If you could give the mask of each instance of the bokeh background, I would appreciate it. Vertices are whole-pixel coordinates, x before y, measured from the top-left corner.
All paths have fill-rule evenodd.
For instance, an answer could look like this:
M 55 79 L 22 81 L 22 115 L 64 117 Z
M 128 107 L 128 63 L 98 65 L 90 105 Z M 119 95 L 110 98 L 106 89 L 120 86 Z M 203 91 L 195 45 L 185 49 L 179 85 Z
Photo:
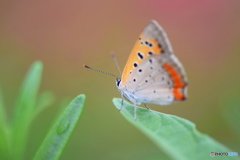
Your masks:
M 125 120 L 112 104 L 112 97 L 120 97 L 115 84 L 115 78 L 85 69 L 81 65 L 86 64 L 98 69 L 120 75 L 109 53 L 114 51 L 122 70 L 135 41 L 143 28 L 150 20 L 155 19 L 164 27 L 172 44 L 175 53 L 184 65 L 189 81 L 188 93 L 189 97 L 187 101 L 166 106 L 149 105 L 151 109 L 185 118 L 195 123 L 198 130 L 209 135 L 240 154 L 239 137 L 239 117 L 234 117 L 234 113 L 240 113 L 239 106 L 229 105 L 222 105 L 222 100 L 227 99 L 231 102 L 231 97 L 239 97 L 235 94 L 239 88 L 240 73 L 240 0 L 204 0 L 200 1 L 182 0 L 171 0 L 167 1 L 161 0 L 118 0 L 86 1 L 72 0 L 68 1 L 46 0 L 21 0 L 17 1 L 11 0 L 0 0 L 0 83 L 9 117 L 11 116 L 16 97 L 21 83 L 30 65 L 36 60 L 41 60 L 44 65 L 43 77 L 40 90 L 52 90 L 57 98 L 54 105 L 43 111 L 33 123 L 27 146 L 28 150 L 25 155 L 26 159 L 31 159 L 54 118 L 60 110 L 60 102 L 66 97 L 72 98 L 81 93 L 87 94 L 87 101 L 83 114 L 61 158 L 62 160 L 95 159 L 102 160 L 111 159 L 120 160 L 124 159 L 128 160 L 139 159 L 137 160 L 167 158 L 163 151 L 159 150 L 151 141 Z

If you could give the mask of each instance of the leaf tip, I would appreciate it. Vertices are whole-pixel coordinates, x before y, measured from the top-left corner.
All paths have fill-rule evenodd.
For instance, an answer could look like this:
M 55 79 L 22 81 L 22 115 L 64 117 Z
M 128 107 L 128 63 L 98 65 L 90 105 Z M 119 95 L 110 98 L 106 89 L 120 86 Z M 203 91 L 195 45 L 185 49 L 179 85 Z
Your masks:
M 80 94 L 75 98 L 85 100 L 86 98 L 85 94 Z
M 42 68 L 43 64 L 40 60 L 38 60 L 34 62 L 33 65 L 38 67 L 41 68 Z
M 86 98 L 85 94 L 80 94 L 76 96 L 73 100 L 73 101 L 78 103 L 84 105 Z

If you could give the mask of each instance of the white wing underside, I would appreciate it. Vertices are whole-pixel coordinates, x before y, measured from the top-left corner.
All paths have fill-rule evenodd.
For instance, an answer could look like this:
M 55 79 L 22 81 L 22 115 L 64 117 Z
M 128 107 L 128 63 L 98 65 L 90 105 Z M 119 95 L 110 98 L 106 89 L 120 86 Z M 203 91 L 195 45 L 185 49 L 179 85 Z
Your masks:
M 132 72 L 124 86 L 118 89 L 123 93 L 125 97 L 134 103 L 139 104 L 143 102 L 144 103 L 152 103 L 156 104 L 165 105 L 171 103 L 174 99 L 172 92 L 172 83 L 168 73 L 167 72 L 162 66 L 165 60 L 165 58 L 159 55 L 153 55 L 144 61 Z

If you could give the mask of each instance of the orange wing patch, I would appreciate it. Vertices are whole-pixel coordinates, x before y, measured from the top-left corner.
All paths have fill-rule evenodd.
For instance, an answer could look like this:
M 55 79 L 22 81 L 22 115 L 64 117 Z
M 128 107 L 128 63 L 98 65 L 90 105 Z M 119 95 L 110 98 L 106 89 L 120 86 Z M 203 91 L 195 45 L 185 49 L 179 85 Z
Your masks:
M 167 70 L 169 74 L 172 79 L 173 83 L 173 94 L 175 99 L 178 100 L 182 100 L 186 99 L 186 98 L 183 91 L 184 88 L 182 88 L 188 85 L 186 83 L 182 81 L 182 75 L 179 74 L 174 67 L 173 67 L 169 64 L 168 63 L 164 63 L 163 67 Z
M 154 38 L 147 38 L 143 40 L 142 37 L 142 33 L 139 38 L 136 42 L 130 54 L 122 74 L 121 83 L 124 84 L 128 78 L 128 77 L 131 73 L 131 71 L 135 69 L 142 61 L 152 55 L 160 54 L 164 51 L 163 50 L 161 46 Z

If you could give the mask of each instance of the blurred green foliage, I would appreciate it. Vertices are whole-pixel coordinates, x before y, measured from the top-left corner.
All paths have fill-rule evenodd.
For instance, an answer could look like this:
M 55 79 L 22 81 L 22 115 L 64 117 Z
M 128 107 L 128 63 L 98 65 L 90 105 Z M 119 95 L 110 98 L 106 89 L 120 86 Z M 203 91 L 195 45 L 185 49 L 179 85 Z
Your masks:
M 54 95 L 49 91 L 42 92 L 38 97 L 38 91 L 41 79 L 42 71 L 42 64 L 39 60 L 32 65 L 32 66 L 28 72 L 20 90 L 13 113 L 13 117 L 10 119 L 6 119 L 8 118 L 4 110 L 5 106 L 2 96 L 0 91 L 0 160 L 18 160 L 25 159 L 24 154 L 27 150 L 26 145 L 31 124 L 34 118 L 36 118 L 42 110 L 53 103 Z M 55 124 L 51 127 L 47 137 L 39 148 L 38 154 L 36 155 L 35 159 L 57 159 L 61 154 L 77 122 L 82 111 L 85 100 L 85 95 L 78 95 L 60 115 Z M 10 123 L 7 121 L 10 120 Z
M 77 123 L 83 108 L 85 101 L 85 96 L 83 95 L 79 95 L 74 99 L 62 113 L 51 128 L 42 144 L 36 154 L 34 158 L 34 160 L 54 160 L 59 159 L 60 156 L 71 134 Z

